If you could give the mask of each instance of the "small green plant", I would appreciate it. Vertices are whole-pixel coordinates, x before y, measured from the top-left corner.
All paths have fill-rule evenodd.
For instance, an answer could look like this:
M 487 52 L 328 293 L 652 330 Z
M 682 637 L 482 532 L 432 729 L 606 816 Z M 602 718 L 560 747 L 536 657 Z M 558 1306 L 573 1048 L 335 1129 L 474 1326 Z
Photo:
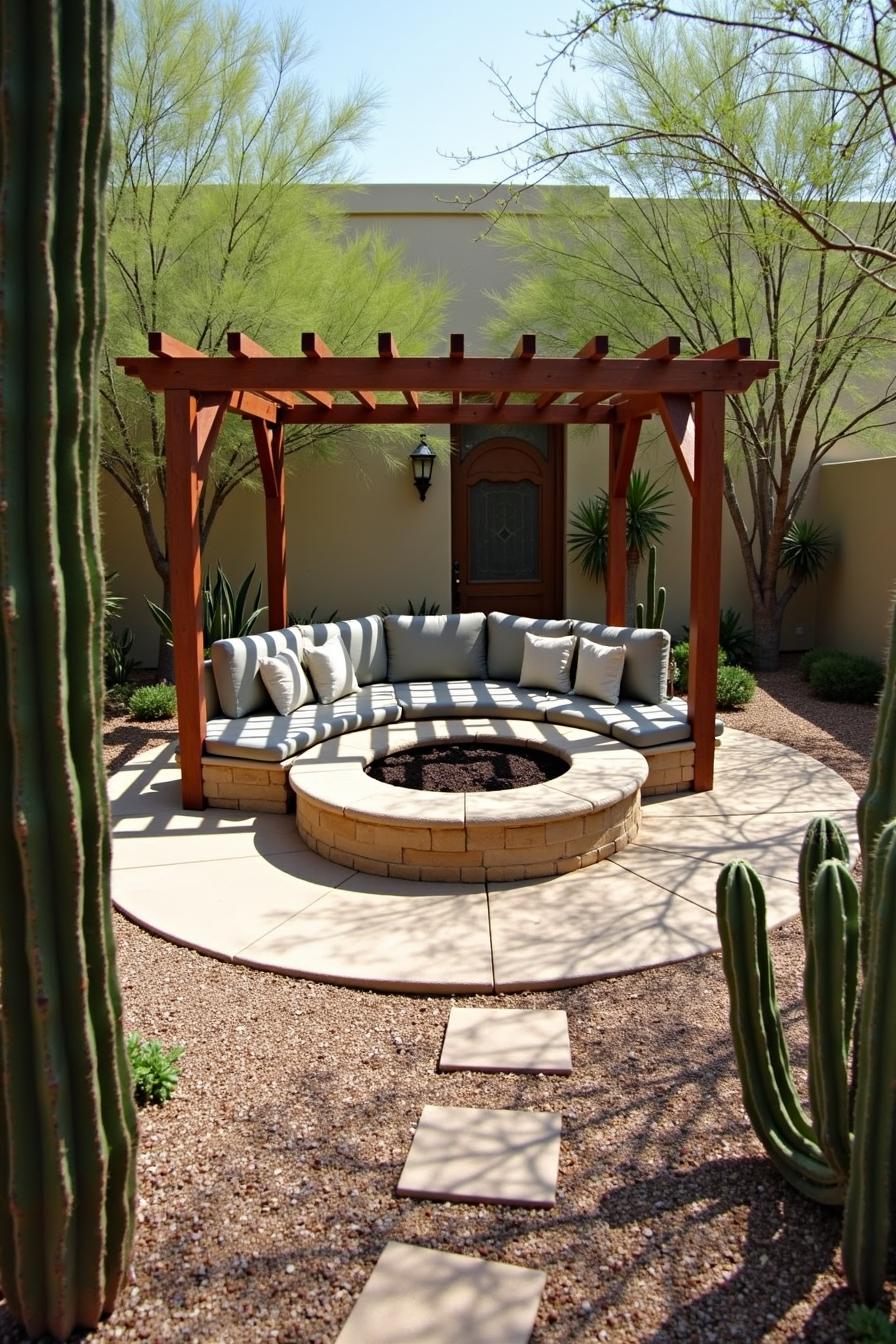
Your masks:
M 104 656 L 105 684 L 107 688 L 124 685 L 129 681 L 133 672 L 140 667 L 139 661 L 133 655 L 134 635 L 130 627 L 124 627 L 118 634 L 106 628 L 104 642 Z
M 739 709 L 751 701 L 756 691 L 756 679 L 752 673 L 741 667 L 724 665 L 719 667 L 717 678 L 717 708 L 723 710 Z
M 646 603 L 637 602 L 635 622 L 635 627 L 654 629 L 661 628 L 666 606 L 666 589 L 663 585 L 657 588 L 656 578 L 657 560 L 657 548 L 651 544 L 648 550 L 648 566 Z
M 162 1105 L 172 1097 L 180 1077 L 178 1063 L 185 1051 L 184 1045 L 177 1045 L 166 1048 L 156 1039 L 143 1040 L 137 1032 L 128 1034 L 127 1045 L 133 1080 L 135 1099 L 140 1106 L 151 1104 Z
M 405 614 L 416 616 L 435 615 L 440 613 L 440 604 L 430 601 L 425 597 L 415 606 L 413 599 L 407 599 Z M 380 615 L 384 617 L 395 613 L 395 609 L 388 605 L 383 605 L 380 609 Z
M 828 656 L 835 651 L 821 648 L 813 648 L 803 653 L 800 660 L 799 669 L 802 679 L 808 681 L 812 668 L 817 661 Z
M 884 677 L 883 668 L 871 659 L 842 652 L 832 652 L 816 659 L 811 664 L 808 677 L 811 688 L 819 698 L 835 701 L 857 703 L 873 703 L 877 698 L 883 685 Z
M 855 1338 L 868 1344 L 896 1344 L 896 1325 L 878 1308 L 860 1305 L 853 1308 L 849 1315 L 847 1325 Z
M 319 615 L 316 603 L 307 614 L 298 614 L 289 610 L 287 619 L 290 626 L 305 625 L 312 625 L 318 623 L 331 623 L 337 620 L 338 614 L 337 610 L 332 611 L 328 616 Z
M 738 611 L 731 607 L 726 607 L 720 612 L 719 627 L 719 648 L 725 652 L 727 663 L 741 667 L 747 667 L 751 665 L 753 657 L 753 633 L 743 625 Z M 689 635 L 689 627 L 684 627 L 685 636 Z
M 209 572 L 204 581 L 202 591 L 204 646 L 207 651 L 214 642 L 222 639 L 243 637 L 251 633 L 257 621 L 267 608 L 260 605 L 261 587 L 259 583 L 253 598 L 249 601 L 249 591 L 255 572 L 254 565 L 236 592 L 219 565 L 214 583 Z M 145 602 L 168 642 L 173 643 L 171 618 L 168 612 L 146 597 Z
M 792 521 L 782 542 L 780 554 L 781 566 L 790 573 L 792 579 L 798 584 L 817 579 L 827 564 L 834 547 L 834 537 L 824 525 L 808 519 Z
M 686 693 L 688 685 L 689 653 L 689 644 L 686 640 L 673 646 L 671 651 L 672 677 L 674 689 L 682 694 Z M 718 653 L 718 665 L 720 669 L 726 665 L 728 660 L 724 650 L 720 647 Z
M 132 718 L 140 722 L 150 722 L 170 719 L 176 717 L 176 696 L 174 687 L 166 683 L 142 686 L 134 690 L 129 701 L 129 709 Z

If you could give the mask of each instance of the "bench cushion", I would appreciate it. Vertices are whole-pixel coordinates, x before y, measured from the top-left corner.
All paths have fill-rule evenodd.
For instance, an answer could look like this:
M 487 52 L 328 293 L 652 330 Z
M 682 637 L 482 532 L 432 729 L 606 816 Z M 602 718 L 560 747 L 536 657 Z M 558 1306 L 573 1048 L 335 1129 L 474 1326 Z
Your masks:
M 387 615 L 384 620 L 388 652 L 388 680 L 393 683 L 428 680 L 478 679 L 486 676 L 486 618 L 484 612 L 425 616 Z
M 620 690 L 621 698 L 637 703 L 658 704 L 665 698 L 667 688 L 671 637 L 666 630 L 607 626 L 599 623 L 576 621 L 573 625 L 573 633 L 596 643 L 612 646 L 625 645 L 626 653 Z
M 216 641 L 211 645 L 210 656 L 222 714 L 230 718 L 240 718 L 256 711 L 272 713 L 273 707 L 260 675 L 260 659 L 273 656 L 289 648 L 301 655 L 303 643 L 300 626 L 254 635 Z
M 565 619 L 544 619 L 512 615 L 500 612 L 493 612 L 488 615 L 488 640 L 487 675 L 489 679 L 518 682 L 521 674 L 526 632 L 543 637 L 559 637 L 571 634 L 572 621 Z
M 516 685 L 501 681 L 458 679 L 433 681 L 421 680 L 397 683 L 394 688 L 396 697 L 405 717 L 411 719 L 467 717 L 493 717 L 544 720 L 545 692 L 527 690 Z
M 221 717 L 208 721 L 205 749 L 208 754 L 269 762 L 280 762 L 321 741 L 347 732 L 399 721 L 402 713 L 390 684 L 374 684 L 331 704 L 309 704 L 289 715 L 262 713 L 239 719 Z
M 338 635 L 348 650 L 359 686 L 385 682 L 387 678 L 387 648 L 382 618 L 377 614 L 360 618 L 326 623 L 317 623 L 297 627 L 305 641 L 317 647 Z
M 582 696 L 573 695 L 546 704 L 546 717 L 548 722 L 555 723 L 562 726 L 585 729 L 606 735 L 612 735 L 613 723 L 626 721 L 627 715 L 625 705 L 613 705 Z

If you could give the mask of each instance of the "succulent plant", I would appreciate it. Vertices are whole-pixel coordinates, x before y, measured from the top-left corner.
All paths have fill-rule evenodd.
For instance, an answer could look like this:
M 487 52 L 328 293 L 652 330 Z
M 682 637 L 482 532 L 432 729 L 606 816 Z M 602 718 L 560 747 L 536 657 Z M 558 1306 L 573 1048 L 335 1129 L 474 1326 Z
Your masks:
M 637 603 L 635 627 L 654 629 L 660 628 L 665 614 L 666 598 L 666 587 L 657 587 L 656 582 L 657 560 L 657 548 L 653 544 L 648 549 L 647 603 Z
M 847 841 L 835 822 L 817 817 L 806 831 L 798 866 L 800 904 L 806 952 L 804 990 L 809 1032 L 809 1112 L 804 1109 L 794 1082 L 777 998 L 766 927 L 766 902 L 761 880 L 749 865 L 738 861 L 725 866 L 717 883 L 717 913 L 730 1000 L 732 1033 L 746 1110 L 772 1161 L 796 1189 L 819 1202 L 844 1205 L 843 1260 L 849 1284 L 866 1303 L 880 1296 L 886 1269 L 894 1185 L 892 1167 L 896 1090 L 896 624 L 894 620 L 887 679 L 881 704 L 867 789 L 857 809 L 864 867 L 861 892 L 849 871 Z M 849 1067 L 854 1059 L 854 1105 Z M 861 995 L 858 990 L 860 964 L 863 972 Z
M 127 1271 L 132 1241 L 136 1148 L 136 1117 L 121 1018 L 109 895 L 109 817 L 101 747 L 104 583 L 99 563 L 97 364 L 105 317 L 103 204 L 107 158 L 110 7 L 105 0 L 56 3 L 3 6 L 0 85 L 3 184 L 0 212 L 0 622 L 0 1064 L 3 1104 L 0 1108 L 0 1280 L 9 1310 L 32 1336 L 67 1337 L 75 1326 L 93 1327 L 112 1306 Z

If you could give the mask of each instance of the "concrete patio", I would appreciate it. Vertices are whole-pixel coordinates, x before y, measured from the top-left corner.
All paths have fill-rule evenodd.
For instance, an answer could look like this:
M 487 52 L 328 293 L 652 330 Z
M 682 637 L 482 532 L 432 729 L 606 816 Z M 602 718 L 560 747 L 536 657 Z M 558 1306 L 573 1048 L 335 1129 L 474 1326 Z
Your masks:
M 222 811 L 184 812 L 172 745 L 136 757 L 110 779 L 114 827 L 112 896 L 119 910 L 152 932 L 219 958 L 291 975 L 349 985 L 418 993 L 483 993 L 558 987 L 683 959 L 718 949 L 714 886 L 722 865 L 735 857 L 750 861 L 765 880 L 771 926 L 798 912 L 797 857 L 806 825 L 819 812 L 838 820 L 854 847 L 856 794 L 848 783 L 817 760 L 772 741 L 727 728 L 717 753 L 713 791 L 645 800 L 639 839 L 614 857 L 566 875 L 515 882 L 429 883 L 372 876 L 348 870 L 309 851 L 297 834 L 294 817 Z

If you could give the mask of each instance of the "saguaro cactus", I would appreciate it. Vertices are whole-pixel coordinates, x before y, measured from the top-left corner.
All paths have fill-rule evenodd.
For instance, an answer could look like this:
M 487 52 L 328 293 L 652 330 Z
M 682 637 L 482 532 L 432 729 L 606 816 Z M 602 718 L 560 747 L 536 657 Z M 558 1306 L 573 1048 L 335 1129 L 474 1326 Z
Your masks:
M 637 602 L 635 623 L 636 627 L 655 629 L 661 627 L 665 611 L 666 601 L 666 589 L 663 585 L 657 589 L 656 579 L 657 575 L 657 547 L 651 544 L 648 553 L 647 596 L 646 604 Z
M 0 601 L 0 1279 L 9 1306 L 31 1335 L 67 1336 L 76 1325 L 93 1326 L 112 1306 L 126 1270 L 132 1240 L 136 1123 L 122 1026 L 109 901 L 109 826 L 100 738 L 103 693 L 102 604 L 98 502 L 97 362 L 105 317 L 103 196 L 108 156 L 107 118 L 111 11 L 107 0 L 33 0 L 0 6 Z
M 896 819 L 896 623 L 894 619 L 889 667 L 873 751 L 868 789 L 860 802 L 858 816 L 863 848 L 863 881 L 861 895 L 849 871 L 846 840 L 834 822 L 817 817 L 807 831 L 799 860 L 799 887 L 806 953 L 804 985 L 809 1034 L 809 1114 L 804 1110 L 794 1083 L 776 995 L 765 921 L 765 896 L 760 879 L 749 865 L 737 862 L 724 867 L 717 884 L 717 913 L 731 1004 L 731 1025 L 745 1105 L 758 1136 L 778 1168 L 799 1191 L 824 1203 L 844 1203 L 843 1260 L 850 1286 L 867 1302 L 881 1293 L 886 1267 L 894 1189 L 893 1153 L 896 1113 Z M 856 1076 L 855 1114 L 850 1114 L 850 1061 L 854 1053 Z M 858 1015 L 856 1005 L 859 961 L 865 970 Z

